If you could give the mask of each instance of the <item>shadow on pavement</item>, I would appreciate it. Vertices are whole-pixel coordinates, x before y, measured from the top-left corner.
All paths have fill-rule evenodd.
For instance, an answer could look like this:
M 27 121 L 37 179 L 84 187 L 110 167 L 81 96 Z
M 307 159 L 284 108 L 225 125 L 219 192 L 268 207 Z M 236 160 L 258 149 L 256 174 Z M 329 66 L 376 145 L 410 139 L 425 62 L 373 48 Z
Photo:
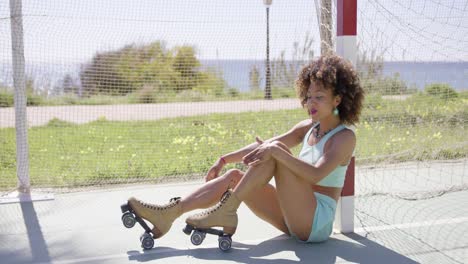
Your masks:
M 18 255 L 15 254 L 13 259 L 17 258 L 20 256 L 26 257 L 21 261 L 30 262 L 50 262 L 51 260 L 48 249 L 47 244 L 44 238 L 37 214 L 33 202 L 21 202 L 20 205 L 23 216 L 22 218 L 25 226 L 28 238 L 31 255 L 30 261 L 28 254 L 23 253 Z M 21 259 L 16 259 L 19 261 Z
M 173 248 L 161 247 L 150 250 L 143 253 L 136 251 L 131 251 L 127 252 L 130 260 L 141 262 L 180 256 L 189 256 L 203 260 L 231 260 L 240 263 L 244 263 L 265 264 L 270 263 L 275 264 L 305 262 L 312 263 L 334 263 L 342 259 L 346 261 L 357 263 L 417 263 L 411 259 L 357 234 L 353 234 L 344 235 L 354 241 L 351 242 L 332 238 L 325 243 L 311 244 L 299 243 L 283 235 L 257 244 L 245 244 L 233 242 L 233 247 L 229 252 L 225 253 L 221 252 L 218 248 L 199 248 L 182 250 Z M 291 256 L 290 252 L 294 252 L 295 257 L 283 258 L 286 256 Z

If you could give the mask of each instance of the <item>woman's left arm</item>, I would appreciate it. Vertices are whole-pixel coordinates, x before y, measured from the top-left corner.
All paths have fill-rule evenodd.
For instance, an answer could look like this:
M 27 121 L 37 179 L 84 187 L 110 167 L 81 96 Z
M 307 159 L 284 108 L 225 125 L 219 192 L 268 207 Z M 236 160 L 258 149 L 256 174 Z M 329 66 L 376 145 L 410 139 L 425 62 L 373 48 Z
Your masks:
M 271 157 L 275 159 L 287 167 L 296 175 L 313 184 L 318 182 L 328 175 L 338 166 L 346 162 L 352 155 L 356 142 L 355 134 L 350 130 L 346 130 L 335 135 L 333 139 L 327 142 L 327 147 L 322 157 L 317 162 L 314 166 L 293 156 L 288 152 L 278 146 L 272 145 L 271 148 Z

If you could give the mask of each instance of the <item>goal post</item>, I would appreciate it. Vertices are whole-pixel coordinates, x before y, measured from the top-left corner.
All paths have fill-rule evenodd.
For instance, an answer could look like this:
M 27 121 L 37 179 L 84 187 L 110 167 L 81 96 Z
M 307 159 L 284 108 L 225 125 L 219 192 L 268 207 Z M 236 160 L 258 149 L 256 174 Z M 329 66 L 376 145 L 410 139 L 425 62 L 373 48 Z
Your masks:
M 336 7 L 337 5 L 337 20 L 336 50 L 337 54 L 349 60 L 356 67 L 357 49 L 356 41 L 357 27 L 357 0 L 337 0 Z M 354 232 L 354 203 L 355 157 L 352 158 L 347 170 L 345 182 L 341 197 L 337 205 L 334 225 L 335 229 L 342 233 L 347 233 Z
M 17 187 L 19 192 L 24 193 L 28 193 L 30 190 L 29 167 L 28 154 L 27 117 L 26 106 L 27 103 L 25 81 L 25 62 L 23 36 L 22 9 L 22 1 L 10 0 L 11 28 L 12 55 L 13 71 L 14 97 L 15 117 L 16 139 L 16 159 L 18 184 Z
M 27 202 L 45 200 L 50 200 L 54 197 L 52 193 L 43 194 L 31 192 L 31 188 L 29 170 L 29 151 L 28 136 L 27 113 L 26 79 L 25 68 L 24 41 L 22 11 L 22 0 L 10 0 L 11 32 L 12 63 L 13 69 L 14 105 L 15 113 L 16 147 L 16 163 L 17 185 L 16 191 L 0 197 L 0 204 L 22 202 Z

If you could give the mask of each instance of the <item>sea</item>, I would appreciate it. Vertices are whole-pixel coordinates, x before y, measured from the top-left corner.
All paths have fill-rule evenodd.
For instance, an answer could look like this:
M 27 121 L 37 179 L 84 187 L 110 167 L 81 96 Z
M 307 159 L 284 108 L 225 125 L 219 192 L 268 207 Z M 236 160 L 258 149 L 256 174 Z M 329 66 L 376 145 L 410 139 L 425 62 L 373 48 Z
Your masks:
M 434 83 L 443 83 L 448 84 L 455 89 L 459 91 L 468 90 L 468 62 L 401 62 L 384 62 L 382 72 L 383 76 L 390 77 L 398 75 L 401 80 L 405 82 L 408 87 L 415 88 L 422 91 L 426 85 Z M 222 75 L 228 85 L 242 91 L 249 91 L 249 72 L 254 67 L 258 68 L 260 75 L 260 87 L 264 87 L 265 73 L 265 62 L 257 60 L 212 60 L 203 62 L 203 66 L 221 70 Z
M 459 91 L 468 90 L 468 62 L 416 62 L 400 61 L 398 62 L 384 62 L 383 67 L 383 75 L 391 77 L 397 74 L 401 80 L 405 82 L 408 87 L 422 90 L 426 85 L 434 83 L 443 83 L 448 84 L 455 89 Z M 201 69 L 213 71 L 225 80 L 228 87 L 236 89 L 241 92 L 247 92 L 250 88 L 249 74 L 252 68 L 256 67 L 259 72 L 260 80 L 260 87 L 264 87 L 265 75 L 265 61 L 261 60 L 201 60 Z M 39 89 L 43 89 L 60 86 L 65 75 L 70 75 L 76 82 L 79 86 L 79 73 L 84 64 L 72 63 L 26 63 L 26 74 L 29 79 L 34 80 L 34 86 Z M 11 64 L 5 63 L 0 63 L 0 86 L 12 87 L 13 80 L 12 75 L 12 68 Z

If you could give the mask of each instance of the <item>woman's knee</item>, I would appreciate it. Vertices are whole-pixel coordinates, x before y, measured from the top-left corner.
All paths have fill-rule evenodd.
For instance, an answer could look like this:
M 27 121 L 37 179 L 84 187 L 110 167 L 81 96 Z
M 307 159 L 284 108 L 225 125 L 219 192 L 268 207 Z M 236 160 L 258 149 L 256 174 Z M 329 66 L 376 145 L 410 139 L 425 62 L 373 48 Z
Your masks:
M 229 188 L 234 188 L 239 182 L 243 176 L 244 174 L 241 170 L 235 169 L 230 169 L 225 173 L 224 176 L 227 182 L 228 180 Z
M 283 143 L 279 141 L 276 140 L 271 143 L 281 148 L 291 154 L 292 153 L 288 147 Z

